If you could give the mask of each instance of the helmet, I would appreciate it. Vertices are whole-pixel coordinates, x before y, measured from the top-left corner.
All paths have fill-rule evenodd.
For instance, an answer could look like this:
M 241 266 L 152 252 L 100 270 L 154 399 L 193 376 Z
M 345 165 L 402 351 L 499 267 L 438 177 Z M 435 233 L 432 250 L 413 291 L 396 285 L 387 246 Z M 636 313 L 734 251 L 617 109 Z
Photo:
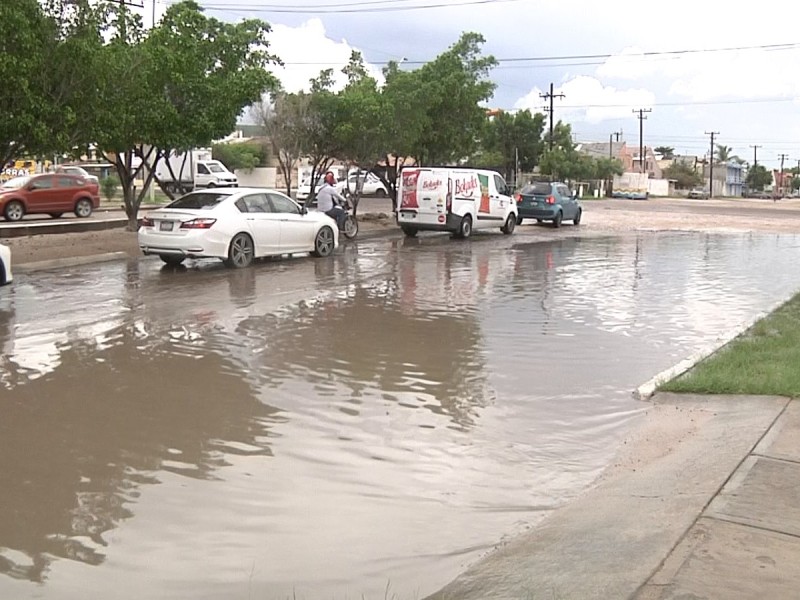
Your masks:
M 325 175 L 325 182 L 330 185 L 335 185 L 336 183 L 336 178 L 333 172 L 332 171 L 328 171 Z

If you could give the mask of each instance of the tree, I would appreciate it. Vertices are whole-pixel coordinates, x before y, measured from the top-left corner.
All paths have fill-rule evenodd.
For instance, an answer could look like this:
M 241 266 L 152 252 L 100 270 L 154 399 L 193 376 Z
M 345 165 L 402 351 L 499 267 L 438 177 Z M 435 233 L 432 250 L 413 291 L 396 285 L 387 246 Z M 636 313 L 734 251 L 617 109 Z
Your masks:
M 762 165 L 754 165 L 749 169 L 745 180 L 748 188 L 752 190 L 763 191 L 765 187 L 772 183 L 772 174 Z
M 53 153 L 72 152 L 75 147 L 88 145 L 94 123 L 95 92 L 97 87 L 98 73 L 95 67 L 103 44 L 104 6 L 91 4 L 85 1 L 51 0 L 17 0 L 0 3 L 0 48 L 4 57 L 0 64 L 0 104 L 3 108 L 3 118 L 0 122 L 0 165 L 12 159 Z
M 703 176 L 690 165 L 684 162 L 673 162 L 664 172 L 665 177 L 676 181 L 676 187 L 680 189 L 690 189 L 703 183 Z
M 349 62 L 342 71 L 348 76 L 348 83 L 338 96 L 337 118 L 334 124 L 333 133 L 340 146 L 340 158 L 346 161 L 349 165 L 358 167 L 354 189 L 350 190 L 354 214 L 356 214 L 362 191 L 365 173 L 374 166 L 386 144 L 383 138 L 384 132 L 381 122 L 383 111 L 383 97 L 378 89 L 376 80 L 368 75 L 360 52 L 353 51 Z
M 280 90 L 273 94 L 271 103 L 267 100 L 262 100 L 253 106 L 252 111 L 258 124 L 262 126 L 274 153 L 277 158 L 280 170 L 286 183 L 286 194 L 291 196 L 294 171 L 302 155 L 304 138 L 303 133 L 304 124 L 308 118 L 310 96 L 306 94 L 289 94 Z
M 308 101 L 308 110 L 303 121 L 300 136 L 302 141 L 303 153 L 308 157 L 312 167 L 310 183 L 310 194 L 307 202 L 310 203 L 314 200 L 316 192 L 316 183 L 320 175 L 327 171 L 341 150 L 341 145 L 334 135 L 334 131 L 337 123 L 338 97 L 332 90 L 333 84 L 333 69 L 327 69 L 320 72 L 319 76 L 311 81 L 311 90 Z
M 717 144 L 716 147 L 715 158 L 718 162 L 723 163 L 727 162 L 733 158 L 732 154 L 733 148 L 722 144 Z
M 665 159 L 670 160 L 674 158 L 674 153 L 675 151 L 673 147 L 665 146 L 659 146 L 654 148 L 654 152 L 661 155 Z
M 158 161 L 172 151 L 186 151 L 199 146 L 205 146 L 231 132 L 244 107 L 257 100 L 277 82 L 264 68 L 276 59 L 267 53 L 269 26 L 261 20 L 249 19 L 233 24 L 207 17 L 193 0 L 186 0 L 170 6 L 159 24 L 145 36 L 140 18 L 122 4 L 109 7 L 114 19 L 111 38 L 104 61 L 103 85 L 97 92 L 103 102 L 97 116 L 96 140 L 119 175 L 130 229 L 136 229 L 138 210 L 142 199 L 153 178 Z M 137 193 L 132 184 L 140 175 L 144 175 L 144 187 Z
M 540 113 L 532 114 L 527 109 L 513 114 L 502 111 L 487 121 L 480 140 L 480 150 L 476 158 L 485 166 L 495 168 L 503 173 L 507 181 L 511 181 L 517 170 L 517 164 L 521 170 L 531 171 L 537 165 L 544 147 L 542 136 L 545 124 L 545 116 Z
M 251 142 L 245 142 L 241 143 L 221 143 L 212 145 L 212 157 L 221 162 L 232 172 L 239 169 L 251 171 L 256 167 L 264 164 L 266 156 L 266 150 L 262 145 Z

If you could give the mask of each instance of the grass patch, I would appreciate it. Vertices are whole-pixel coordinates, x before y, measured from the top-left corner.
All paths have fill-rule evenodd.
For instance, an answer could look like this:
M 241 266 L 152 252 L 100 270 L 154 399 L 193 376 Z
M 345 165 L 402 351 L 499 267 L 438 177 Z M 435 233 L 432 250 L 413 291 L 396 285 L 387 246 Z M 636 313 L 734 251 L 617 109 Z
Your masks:
M 662 391 L 687 393 L 777 395 L 800 398 L 800 293 L 774 312 L 756 323 L 740 336 L 684 374 L 658 387 Z

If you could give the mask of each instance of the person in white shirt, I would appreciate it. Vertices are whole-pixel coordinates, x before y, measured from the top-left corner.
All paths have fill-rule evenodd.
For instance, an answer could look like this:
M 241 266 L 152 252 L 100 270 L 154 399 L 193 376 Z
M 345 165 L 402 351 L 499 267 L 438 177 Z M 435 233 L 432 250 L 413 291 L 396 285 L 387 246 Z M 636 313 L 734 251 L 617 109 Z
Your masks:
M 326 214 L 335 220 L 339 229 L 343 229 L 347 215 L 342 206 L 346 200 L 336 191 L 336 178 L 333 172 L 329 171 L 325 174 L 324 184 L 320 190 L 316 193 L 317 205 L 317 210 Z

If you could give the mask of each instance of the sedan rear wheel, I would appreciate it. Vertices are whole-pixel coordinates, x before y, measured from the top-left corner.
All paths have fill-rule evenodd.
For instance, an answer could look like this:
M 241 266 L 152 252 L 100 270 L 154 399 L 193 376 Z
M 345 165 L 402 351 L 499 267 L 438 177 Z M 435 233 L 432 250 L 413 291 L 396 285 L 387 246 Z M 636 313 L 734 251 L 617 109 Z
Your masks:
M 22 203 L 18 201 L 10 201 L 6 206 L 4 212 L 5 219 L 9 221 L 17 221 L 21 220 L 25 213 L 24 207 Z
M 183 263 L 185 259 L 185 256 L 178 255 L 160 254 L 159 256 L 162 261 L 167 265 L 173 266 L 177 266 Z
M 252 238 L 248 234 L 240 233 L 233 237 L 229 247 L 228 258 L 224 261 L 227 266 L 233 268 L 243 268 L 247 267 L 253 262 L 254 256 L 254 246 Z
M 92 203 L 86 198 L 78 200 L 75 206 L 75 214 L 77 217 L 84 218 L 89 217 L 92 213 L 93 208 Z
M 329 227 L 322 227 L 317 233 L 315 238 L 313 254 L 318 257 L 326 257 L 331 255 L 334 249 L 334 235 L 333 230 Z

